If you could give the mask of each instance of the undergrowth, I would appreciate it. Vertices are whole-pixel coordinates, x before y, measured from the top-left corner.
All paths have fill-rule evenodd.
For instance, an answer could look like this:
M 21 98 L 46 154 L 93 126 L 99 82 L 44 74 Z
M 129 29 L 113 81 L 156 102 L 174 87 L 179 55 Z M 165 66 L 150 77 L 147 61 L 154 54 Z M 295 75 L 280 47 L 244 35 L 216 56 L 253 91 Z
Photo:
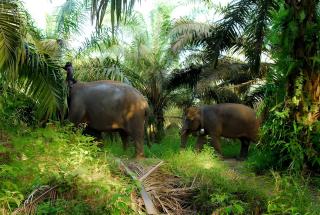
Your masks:
M 152 158 L 159 158 L 165 161 L 164 167 L 171 172 L 182 178 L 186 184 L 195 182 L 198 188 L 197 195 L 193 196 L 194 208 L 201 214 L 211 214 L 214 212 L 218 214 L 317 214 L 319 210 L 318 188 L 314 188 L 316 195 L 310 192 L 309 181 L 303 180 L 298 176 L 282 174 L 274 172 L 267 171 L 265 167 L 269 166 L 272 161 L 272 154 L 261 152 L 257 145 L 251 145 L 248 159 L 243 162 L 243 166 L 248 169 L 246 173 L 238 172 L 231 170 L 220 160 L 216 156 L 212 147 L 206 146 L 202 152 L 197 153 L 193 150 L 195 141 L 194 137 L 189 138 L 187 150 L 180 150 L 180 138 L 176 129 L 166 130 L 166 136 L 160 144 L 153 144 L 150 148 L 145 145 L 145 152 L 147 157 Z M 133 146 L 127 151 L 123 151 L 120 141 L 121 140 L 117 139 L 112 142 L 105 142 L 105 151 L 123 157 L 131 157 L 135 154 Z M 235 157 L 239 154 L 240 148 L 240 142 L 222 139 L 222 149 L 224 157 Z
M 136 214 L 134 206 L 132 203 L 131 195 L 135 188 L 127 177 L 122 176 L 119 172 L 116 165 L 112 159 L 105 153 L 100 152 L 92 137 L 83 136 L 79 131 L 75 131 L 70 127 L 62 127 L 55 123 L 48 124 L 46 128 L 40 128 L 33 130 L 26 128 L 22 131 L 19 129 L 4 130 L 10 138 L 10 150 L 5 151 L 10 154 L 10 160 L 0 163 L 0 214 L 10 214 L 17 208 L 22 206 L 23 201 L 36 189 L 42 186 L 56 186 L 57 197 L 53 202 L 45 199 L 36 206 L 36 214 Z

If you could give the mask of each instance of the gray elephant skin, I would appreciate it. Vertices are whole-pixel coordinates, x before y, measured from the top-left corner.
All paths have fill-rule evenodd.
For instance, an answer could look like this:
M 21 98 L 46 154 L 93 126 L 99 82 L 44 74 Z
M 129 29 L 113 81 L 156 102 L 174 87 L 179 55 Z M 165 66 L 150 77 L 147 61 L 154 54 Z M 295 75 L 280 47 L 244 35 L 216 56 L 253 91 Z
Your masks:
M 110 132 L 115 131 L 119 132 L 121 139 L 126 150 L 130 136 L 132 138 L 135 144 L 136 154 L 136 158 L 142 158 L 144 155 L 143 147 L 144 139 L 144 124 L 146 120 L 146 112 L 148 108 L 147 101 L 141 93 L 133 87 L 123 83 L 114 81 L 95 81 L 91 82 L 78 82 L 71 87 L 70 91 L 69 120 L 75 124 L 86 123 L 90 130 L 91 129 L 100 132 Z
M 208 134 L 211 138 L 211 143 L 217 152 L 221 155 L 220 137 L 233 138 L 238 138 L 241 142 L 241 147 L 240 158 L 247 158 L 250 141 L 256 142 L 260 125 L 260 119 L 258 119 L 254 110 L 247 106 L 240 104 L 226 103 L 224 104 L 217 104 L 198 107 L 190 107 L 185 110 L 182 130 L 181 133 L 181 147 L 185 148 L 187 141 L 188 135 L 192 133 L 198 133 L 198 137 L 196 147 L 200 151 L 203 147 L 203 145 L 206 141 L 206 137 Z M 199 131 L 203 128 L 202 132 Z

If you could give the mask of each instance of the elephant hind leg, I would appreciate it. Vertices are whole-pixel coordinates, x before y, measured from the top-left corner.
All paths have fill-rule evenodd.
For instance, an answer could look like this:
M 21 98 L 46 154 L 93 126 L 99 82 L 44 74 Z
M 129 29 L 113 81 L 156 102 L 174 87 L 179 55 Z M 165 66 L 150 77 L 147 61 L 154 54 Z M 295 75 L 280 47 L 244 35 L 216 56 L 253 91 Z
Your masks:
M 243 159 L 247 157 L 248 156 L 248 152 L 250 143 L 250 140 L 248 138 L 242 137 L 241 139 L 240 137 L 241 144 L 240 159 Z
M 129 136 L 131 136 L 134 142 L 135 146 L 135 155 L 137 159 L 145 158 L 144 157 L 144 132 L 143 128 L 139 129 L 140 128 L 136 128 L 135 130 L 129 133 Z

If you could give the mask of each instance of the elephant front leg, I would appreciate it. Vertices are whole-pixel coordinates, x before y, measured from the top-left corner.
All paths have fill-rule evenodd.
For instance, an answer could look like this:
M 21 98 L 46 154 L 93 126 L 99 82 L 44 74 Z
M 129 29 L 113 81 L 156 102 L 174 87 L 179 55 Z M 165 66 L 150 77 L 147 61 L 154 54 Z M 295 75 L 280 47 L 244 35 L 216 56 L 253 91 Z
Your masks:
M 144 136 L 143 129 L 142 127 L 142 132 L 137 131 L 135 132 L 131 135 L 133 139 L 135 146 L 135 155 L 136 159 L 140 159 L 144 158 Z
M 101 141 L 102 139 L 102 132 L 95 129 L 91 128 L 88 126 L 84 129 L 83 133 L 87 135 L 89 135 L 95 137 L 96 140 Z
M 211 137 L 211 143 L 217 153 L 221 155 L 219 156 L 222 156 L 222 152 L 220 142 L 220 137 L 213 135 Z
M 206 140 L 206 135 L 199 135 L 197 139 L 196 148 L 196 149 L 199 153 L 203 148 L 203 145 L 206 143 L 207 139 Z
M 185 148 L 186 148 L 188 137 L 190 133 L 189 131 L 185 130 L 183 130 L 181 134 L 181 143 L 180 147 L 184 149 Z

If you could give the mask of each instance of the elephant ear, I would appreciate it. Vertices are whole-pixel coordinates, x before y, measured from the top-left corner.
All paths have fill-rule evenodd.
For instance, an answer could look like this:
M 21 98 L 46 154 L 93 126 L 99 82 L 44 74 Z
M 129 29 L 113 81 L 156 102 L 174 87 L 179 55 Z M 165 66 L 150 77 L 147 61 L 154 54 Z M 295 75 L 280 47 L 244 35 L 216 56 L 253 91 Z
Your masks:
M 199 119 L 200 117 L 200 109 L 197 107 L 190 107 L 188 108 L 187 108 L 186 112 L 185 116 L 186 114 L 187 119 L 192 120 L 192 121 L 196 119 Z

